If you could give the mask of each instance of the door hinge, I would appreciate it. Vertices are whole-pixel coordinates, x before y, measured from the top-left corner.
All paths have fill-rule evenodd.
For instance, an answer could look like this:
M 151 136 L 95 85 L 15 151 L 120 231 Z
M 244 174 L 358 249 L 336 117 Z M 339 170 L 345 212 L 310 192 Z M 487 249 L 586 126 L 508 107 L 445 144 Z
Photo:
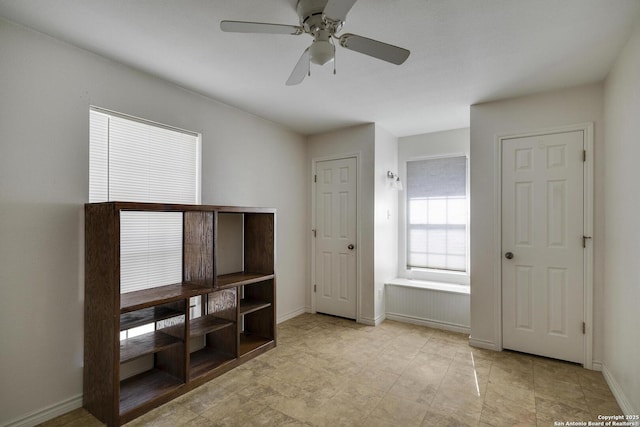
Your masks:
M 317 183 L 317 175 L 314 175 L 314 183 Z
M 586 162 L 587 156 L 587 151 L 585 150 L 583 150 L 583 162 Z
M 586 241 L 587 239 L 591 239 L 593 237 L 589 236 L 584 236 L 583 234 L 582 239 L 582 244 L 583 248 L 586 248 Z
M 315 294 L 317 290 L 317 285 L 314 284 L 314 287 L 313 290 Z
M 315 238 L 317 234 L 317 230 L 316 229 L 312 229 L 313 235 L 314 239 Z
M 586 323 L 584 322 L 582 322 L 582 333 L 585 334 L 586 334 Z

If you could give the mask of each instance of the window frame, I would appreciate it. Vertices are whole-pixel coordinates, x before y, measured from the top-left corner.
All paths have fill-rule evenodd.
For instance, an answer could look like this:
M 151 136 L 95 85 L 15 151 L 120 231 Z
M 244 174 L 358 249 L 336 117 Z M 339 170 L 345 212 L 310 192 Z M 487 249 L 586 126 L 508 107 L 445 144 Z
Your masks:
M 407 177 L 408 163 L 416 161 L 433 160 L 457 157 L 465 157 L 466 161 L 466 204 L 467 208 L 466 231 L 466 237 L 465 242 L 467 251 L 465 272 L 459 271 L 428 268 L 408 267 L 408 258 L 409 254 L 408 245 L 409 240 L 408 236 L 409 228 L 409 202 L 407 188 L 409 183 L 406 182 L 402 197 L 403 213 L 401 217 L 403 238 L 400 243 L 399 269 L 400 276 L 409 279 L 439 282 L 468 285 L 470 284 L 470 172 L 470 157 L 468 152 L 452 152 L 447 154 L 409 157 L 403 163 L 403 172 L 405 177 Z

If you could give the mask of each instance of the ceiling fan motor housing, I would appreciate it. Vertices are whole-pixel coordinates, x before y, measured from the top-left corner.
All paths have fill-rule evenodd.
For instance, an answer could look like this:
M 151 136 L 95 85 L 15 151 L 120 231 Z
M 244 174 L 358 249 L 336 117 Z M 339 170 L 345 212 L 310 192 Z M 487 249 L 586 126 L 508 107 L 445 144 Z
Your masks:
M 314 34 L 319 30 L 329 30 L 332 34 L 338 31 L 342 27 L 342 22 L 340 22 L 332 29 L 328 28 L 328 23 L 324 20 L 323 12 L 327 4 L 328 0 L 298 0 L 297 9 L 297 13 L 300 20 L 300 24 L 307 33 Z

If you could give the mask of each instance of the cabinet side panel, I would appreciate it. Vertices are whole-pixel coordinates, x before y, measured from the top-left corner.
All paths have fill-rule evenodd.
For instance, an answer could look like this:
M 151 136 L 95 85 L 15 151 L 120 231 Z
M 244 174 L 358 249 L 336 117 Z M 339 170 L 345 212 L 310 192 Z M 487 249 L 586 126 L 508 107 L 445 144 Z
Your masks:
M 274 254 L 275 248 L 275 237 L 274 233 L 275 229 L 275 215 L 268 213 L 245 213 L 244 246 L 244 271 L 270 274 L 274 273 L 274 266 L 275 258 Z
M 118 346 L 119 298 L 119 223 L 118 214 L 111 204 L 99 205 L 85 205 L 85 294 L 84 311 L 85 315 L 84 334 L 84 363 L 83 404 L 85 408 L 100 420 L 112 426 L 118 417 L 119 364 Z
M 215 272 L 213 259 L 214 247 L 214 237 L 213 212 L 200 212 L 188 211 L 184 213 L 184 248 L 183 271 L 184 281 L 200 285 L 213 286 Z

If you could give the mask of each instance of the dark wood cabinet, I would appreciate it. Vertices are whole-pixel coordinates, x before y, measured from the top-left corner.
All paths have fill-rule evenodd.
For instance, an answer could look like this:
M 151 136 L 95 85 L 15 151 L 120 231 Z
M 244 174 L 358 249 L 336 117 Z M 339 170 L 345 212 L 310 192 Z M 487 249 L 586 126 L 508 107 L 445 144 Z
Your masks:
M 276 346 L 275 303 L 275 209 L 120 202 L 85 204 L 85 276 L 84 407 L 100 420 L 110 426 L 121 425 Z M 181 212 L 183 221 L 182 283 L 122 293 L 120 287 L 120 235 L 121 213 L 127 211 Z M 141 327 L 151 330 L 129 337 L 128 331 Z M 230 252 L 236 253 L 236 262 L 229 262 L 223 258 Z M 241 228 L 232 233 L 225 229 L 227 222 Z

